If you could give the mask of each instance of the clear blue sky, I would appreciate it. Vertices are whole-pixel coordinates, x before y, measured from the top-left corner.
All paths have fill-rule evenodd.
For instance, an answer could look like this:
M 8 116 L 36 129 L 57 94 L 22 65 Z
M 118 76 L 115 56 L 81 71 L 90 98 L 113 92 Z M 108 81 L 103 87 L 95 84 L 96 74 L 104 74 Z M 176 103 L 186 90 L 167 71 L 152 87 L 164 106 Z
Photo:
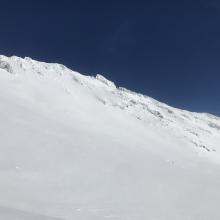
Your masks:
M 34 0 L 25 1 L 11 0 L 1 2 L 0 9 L 0 54 L 8 55 L 27 56 L 40 60 L 62 63 L 73 69 L 83 73 L 90 74 L 102 73 L 116 84 L 145 94 L 173 106 L 194 111 L 213 113 L 220 116 L 220 0 L 153 0 L 149 1 L 95 0 L 82 1 Z

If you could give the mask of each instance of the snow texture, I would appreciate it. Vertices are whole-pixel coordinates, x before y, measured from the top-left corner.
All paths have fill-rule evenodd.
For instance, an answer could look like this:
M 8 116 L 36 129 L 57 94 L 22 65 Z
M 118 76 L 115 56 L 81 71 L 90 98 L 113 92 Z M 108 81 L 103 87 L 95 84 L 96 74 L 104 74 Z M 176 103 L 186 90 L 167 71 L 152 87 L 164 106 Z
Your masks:
M 100 74 L 95 77 L 82 75 L 59 64 L 50 64 L 26 58 L 0 56 L 0 212 L 0 219 L 9 220 L 103 220 L 107 219 L 118 220 L 220 220 L 219 206 L 220 202 L 220 118 L 206 113 L 195 113 L 174 108 L 143 95 L 118 87 Z

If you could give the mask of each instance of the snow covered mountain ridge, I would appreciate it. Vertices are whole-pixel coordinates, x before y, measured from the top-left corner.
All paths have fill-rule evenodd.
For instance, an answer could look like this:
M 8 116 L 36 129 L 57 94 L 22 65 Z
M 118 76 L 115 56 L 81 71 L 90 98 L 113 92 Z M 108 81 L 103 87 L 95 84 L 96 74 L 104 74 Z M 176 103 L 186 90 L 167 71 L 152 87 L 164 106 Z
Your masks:
M 220 180 L 220 118 L 209 114 L 191 112 L 174 108 L 148 97 L 117 86 L 102 75 L 88 76 L 75 72 L 60 64 L 51 64 L 37 61 L 27 58 L 0 56 L 0 212 L 0 219 L 9 220 L 15 219 L 22 220 L 57 220 L 104 220 L 108 219 L 115 220 L 195 220 L 220 220 L 219 212 L 220 194 L 219 188 Z
M 217 150 L 214 146 L 210 145 L 210 139 L 220 138 L 220 118 L 210 114 L 202 113 L 195 113 L 171 107 L 144 95 L 133 92 L 121 87 L 117 88 L 114 83 L 108 80 L 103 76 L 98 74 L 94 77 L 82 75 L 69 69 L 63 65 L 52 63 L 50 64 L 33 60 L 28 57 L 22 58 L 14 56 L 8 57 L 1 55 L 0 58 L 0 69 L 1 69 L 11 74 L 33 74 L 59 81 L 60 84 L 63 84 L 63 88 L 67 94 L 71 94 L 71 84 L 67 86 L 71 80 L 86 88 L 89 93 L 93 94 L 96 99 L 102 104 L 118 108 L 122 110 L 126 113 L 130 114 L 139 120 L 143 123 L 153 124 L 155 126 L 163 126 L 167 128 L 169 132 L 173 132 L 175 135 L 183 137 L 193 145 L 196 147 L 201 148 L 208 152 L 216 152 Z

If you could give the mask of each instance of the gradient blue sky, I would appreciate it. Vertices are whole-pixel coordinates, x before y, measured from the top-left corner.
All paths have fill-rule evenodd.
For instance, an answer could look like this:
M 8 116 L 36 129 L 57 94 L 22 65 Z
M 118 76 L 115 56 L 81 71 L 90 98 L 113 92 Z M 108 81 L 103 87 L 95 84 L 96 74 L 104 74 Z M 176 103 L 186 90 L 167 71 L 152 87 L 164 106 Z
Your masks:
M 156 0 L 146 1 L 98 0 L 82 1 L 34 0 L 24 1 L 11 0 L 1 2 L 0 9 L 0 54 L 8 55 L 27 56 L 44 61 L 62 63 L 73 69 L 83 73 L 90 74 L 101 73 L 118 85 L 140 92 L 173 106 L 199 112 L 209 112 L 220 116 L 220 0 Z

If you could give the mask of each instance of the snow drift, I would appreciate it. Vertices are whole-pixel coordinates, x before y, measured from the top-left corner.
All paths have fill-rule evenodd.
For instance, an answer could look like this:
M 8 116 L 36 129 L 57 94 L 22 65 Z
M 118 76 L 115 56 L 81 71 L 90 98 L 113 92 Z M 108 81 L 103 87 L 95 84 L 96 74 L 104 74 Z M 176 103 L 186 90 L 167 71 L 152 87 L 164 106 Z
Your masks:
M 95 77 L 85 76 L 73 71 L 62 65 L 45 63 L 26 58 L 0 56 L 0 219 L 49 220 L 65 219 L 90 220 L 118 219 L 125 220 L 220 220 L 219 206 L 220 202 L 220 118 L 208 114 L 194 113 L 174 108 L 143 95 L 118 87 L 100 74 Z

